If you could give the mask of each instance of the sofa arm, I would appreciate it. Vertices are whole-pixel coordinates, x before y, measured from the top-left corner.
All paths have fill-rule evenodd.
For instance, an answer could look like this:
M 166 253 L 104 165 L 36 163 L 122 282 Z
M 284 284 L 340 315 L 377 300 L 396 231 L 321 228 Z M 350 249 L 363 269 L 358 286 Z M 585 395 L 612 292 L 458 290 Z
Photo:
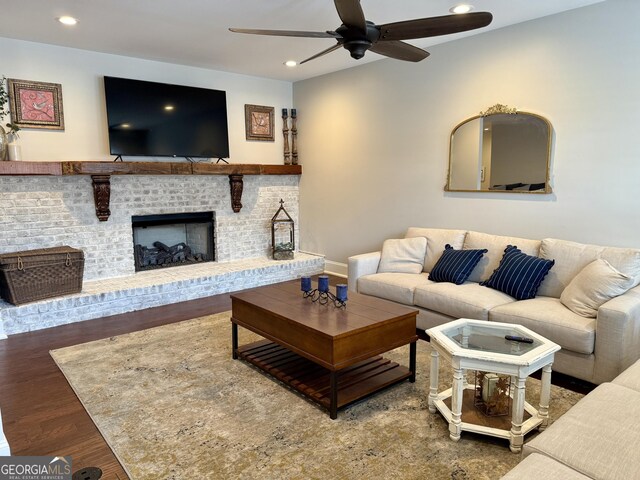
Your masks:
M 600 307 L 597 314 L 596 329 L 594 383 L 601 383 L 610 381 L 634 362 L 640 357 L 640 285 L 617 297 L 610 300 Z
M 376 273 L 377 271 L 381 256 L 381 251 L 373 252 L 352 256 L 348 258 L 348 289 L 357 293 L 357 279 L 362 276 Z

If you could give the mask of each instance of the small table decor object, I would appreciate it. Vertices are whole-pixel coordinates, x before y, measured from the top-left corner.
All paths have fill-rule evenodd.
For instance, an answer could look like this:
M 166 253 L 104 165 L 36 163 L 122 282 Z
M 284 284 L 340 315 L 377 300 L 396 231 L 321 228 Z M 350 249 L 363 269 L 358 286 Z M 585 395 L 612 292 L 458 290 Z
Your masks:
M 314 303 L 317 302 L 322 305 L 326 305 L 331 301 L 336 308 L 346 308 L 347 296 L 347 284 L 336 284 L 336 294 L 331 293 L 329 289 L 329 277 L 326 275 L 320 275 L 318 278 L 318 289 L 312 289 L 311 277 L 305 276 L 301 277 L 301 290 L 303 293 L 303 298 L 310 298 Z
M 429 409 L 432 414 L 439 410 L 449 424 L 450 438 L 456 442 L 460 439 L 462 430 L 508 439 L 511 451 L 517 453 L 521 451 L 525 435 L 536 428 L 545 429 L 548 423 L 548 410 L 550 398 L 551 368 L 555 353 L 560 350 L 560 346 L 520 325 L 462 318 L 427 330 L 432 345 L 430 377 Z M 525 401 L 525 382 L 528 376 L 538 370 L 542 370 L 540 399 L 538 410 Z M 438 372 L 440 355 L 448 360 L 453 368 L 453 387 L 438 394 Z M 511 422 L 504 416 L 488 416 L 477 408 L 478 396 L 480 401 L 494 411 L 507 409 L 510 402 Z M 466 382 L 466 370 L 475 370 L 481 372 L 472 385 Z
M 507 375 L 500 375 L 493 373 L 485 372 L 478 370 L 474 374 L 475 382 L 475 390 L 474 405 L 484 414 L 488 416 L 494 416 L 509 415 L 511 412 L 510 377 Z

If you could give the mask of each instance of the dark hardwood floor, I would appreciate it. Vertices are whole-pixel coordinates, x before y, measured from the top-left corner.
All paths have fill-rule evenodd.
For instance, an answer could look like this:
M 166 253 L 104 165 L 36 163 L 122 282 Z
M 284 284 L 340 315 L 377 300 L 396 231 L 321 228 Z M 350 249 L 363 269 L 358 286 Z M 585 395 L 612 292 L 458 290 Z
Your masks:
M 0 405 L 5 433 L 13 455 L 72 455 L 74 471 L 90 465 L 103 469 L 103 479 L 124 479 L 128 477 L 107 445 L 80 402 L 49 354 L 51 350 L 104 338 L 229 310 L 231 306 L 229 293 L 192 301 L 78 323 L 12 336 L 0 342 Z
M 0 405 L 5 433 L 13 455 L 72 455 L 74 471 L 91 465 L 103 469 L 103 479 L 128 479 L 126 474 L 104 440 L 49 354 L 51 350 L 216 313 L 231 310 L 230 294 L 222 294 L 197 300 L 159 307 L 12 336 L 0 342 Z M 594 387 L 588 384 L 584 390 L 582 383 L 568 377 L 557 376 L 554 372 L 553 383 L 573 390 L 586 392 Z M 342 283 L 345 279 L 330 277 L 331 284 Z

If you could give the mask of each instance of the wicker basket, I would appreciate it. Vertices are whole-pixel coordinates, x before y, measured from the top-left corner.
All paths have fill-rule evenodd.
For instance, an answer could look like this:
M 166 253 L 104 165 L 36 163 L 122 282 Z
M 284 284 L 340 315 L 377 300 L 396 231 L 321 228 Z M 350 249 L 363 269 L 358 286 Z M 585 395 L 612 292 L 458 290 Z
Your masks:
M 2 298 L 14 305 L 18 305 L 38 300 L 80 292 L 82 287 L 84 264 L 84 256 L 83 251 L 66 246 L 9 253 L 0 255 L 0 294 Z

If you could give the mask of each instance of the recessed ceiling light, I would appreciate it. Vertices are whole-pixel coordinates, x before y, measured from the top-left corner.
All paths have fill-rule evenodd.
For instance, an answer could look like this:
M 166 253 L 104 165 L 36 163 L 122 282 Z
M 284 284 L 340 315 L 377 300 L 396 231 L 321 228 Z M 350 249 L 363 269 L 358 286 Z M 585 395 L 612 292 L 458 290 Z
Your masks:
M 297 64 L 297 62 L 293 60 L 289 60 L 284 63 L 287 67 L 295 67 Z
M 174 110 L 175 107 L 172 105 L 167 105 L 163 108 L 167 111 L 171 111 Z
M 70 16 L 62 16 L 57 18 L 58 21 L 63 24 L 69 26 L 77 25 L 78 21 L 76 18 Z
M 473 6 L 469 4 L 461 4 L 451 8 L 449 11 L 452 13 L 457 14 L 463 14 L 468 13 L 473 10 Z
M 130 124 L 126 123 L 122 123 L 124 124 L 121 124 L 121 128 L 130 128 Z

